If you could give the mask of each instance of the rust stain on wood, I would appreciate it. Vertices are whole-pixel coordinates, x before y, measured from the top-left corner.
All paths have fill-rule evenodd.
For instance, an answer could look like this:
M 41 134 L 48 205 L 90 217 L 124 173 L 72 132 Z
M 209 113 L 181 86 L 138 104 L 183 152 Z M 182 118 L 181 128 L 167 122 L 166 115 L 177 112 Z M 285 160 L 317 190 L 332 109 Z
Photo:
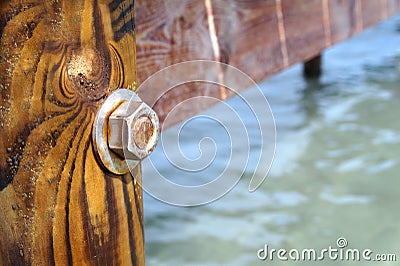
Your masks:
M 92 265 L 109 264 L 144 265 L 142 192 L 140 186 L 129 176 L 114 176 L 101 169 L 94 155 L 91 140 L 91 130 L 95 112 L 110 92 L 119 87 L 136 89 L 135 43 L 134 30 L 133 1 L 38 1 L 15 1 L 1 2 L 0 9 L 0 30 L 1 34 L 0 51 L 0 211 L 0 264 L 26 264 L 43 265 L 66 264 Z M 141 173 L 138 167 L 134 178 L 141 178 Z

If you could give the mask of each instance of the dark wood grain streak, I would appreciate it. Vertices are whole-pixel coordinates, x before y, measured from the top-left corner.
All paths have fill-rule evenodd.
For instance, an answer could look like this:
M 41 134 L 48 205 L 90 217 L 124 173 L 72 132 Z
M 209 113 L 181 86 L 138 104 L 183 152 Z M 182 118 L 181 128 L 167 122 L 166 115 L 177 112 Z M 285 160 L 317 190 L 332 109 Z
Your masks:
M 134 7 L 134 3 L 129 1 L 112 1 L 109 5 L 111 15 L 113 16 L 112 22 L 112 26 L 114 34 L 114 40 L 117 42 L 124 37 L 124 35 L 135 30 Z M 120 12 L 117 12 L 119 8 Z
M 12 0 L 0 3 L 0 136 L 0 265 L 144 265 L 142 191 L 136 180 L 140 178 L 141 173 L 138 169 L 134 177 L 113 175 L 104 170 L 96 160 L 91 139 L 92 124 L 97 110 L 111 91 L 120 87 L 136 90 L 136 59 L 134 28 L 133 0 L 117 1 L 80 0 L 74 1 Z
M 66 197 L 65 214 L 65 233 L 66 231 L 65 238 L 65 246 L 67 257 L 66 264 L 71 265 L 73 261 L 72 258 L 71 240 L 70 237 L 70 220 L 69 218 L 70 214 L 70 210 L 69 205 L 70 207 L 71 189 L 71 180 L 68 180 L 67 193 Z M 71 175 L 73 175 L 75 170 L 75 164 L 74 164 L 71 170 Z M 54 255 L 54 243 L 52 246 L 52 252 Z
M 131 210 L 132 208 L 131 203 L 129 199 L 129 193 L 126 186 L 123 187 L 124 201 L 127 207 L 128 213 L 126 214 L 130 217 L 132 217 L 133 216 Z M 134 225 L 130 219 L 128 222 L 129 233 L 130 232 L 131 232 L 131 234 L 129 234 L 129 242 L 131 246 L 133 246 L 135 245 L 134 240 L 134 235 L 132 232 L 135 230 Z M 133 265 L 135 265 L 137 260 L 136 257 L 136 255 L 133 251 L 131 254 L 131 260 Z

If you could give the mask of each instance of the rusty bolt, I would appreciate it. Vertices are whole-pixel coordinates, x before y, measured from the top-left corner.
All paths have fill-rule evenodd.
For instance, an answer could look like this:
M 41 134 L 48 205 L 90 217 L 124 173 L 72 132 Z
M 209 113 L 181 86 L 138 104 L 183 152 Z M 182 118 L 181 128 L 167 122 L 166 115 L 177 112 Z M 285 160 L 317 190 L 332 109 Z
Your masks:
M 137 94 L 132 91 L 125 89 L 118 89 L 111 94 L 102 105 L 96 115 L 93 128 L 93 142 L 97 155 L 104 167 L 116 174 L 125 174 L 153 151 L 157 143 L 159 134 L 159 121 L 155 112 L 139 98 Z
M 108 142 L 109 148 L 123 158 L 133 160 L 142 160 L 148 156 L 153 150 L 157 144 L 159 131 L 159 122 L 156 114 L 148 105 L 141 101 L 139 97 L 134 97 L 128 102 L 124 102 L 110 115 L 109 120 Z

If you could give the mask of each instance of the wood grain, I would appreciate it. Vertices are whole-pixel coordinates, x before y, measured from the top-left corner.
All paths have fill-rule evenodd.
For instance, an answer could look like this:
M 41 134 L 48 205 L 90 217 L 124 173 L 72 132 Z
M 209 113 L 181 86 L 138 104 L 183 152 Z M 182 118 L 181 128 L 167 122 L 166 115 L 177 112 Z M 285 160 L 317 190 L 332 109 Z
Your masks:
M 346 39 L 400 11 L 400 0 L 311 0 L 307 1 L 289 0 L 215 0 L 187 1 L 171 0 L 167 2 L 159 0 L 144 0 L 137 3 L 137 58 L 139 83 L 170 64 L 197 59 L 217 60 L 237 67 L 255 80 L 259 81 L 289 66 L 312 58 L 328 47 Z M 202 90 L 194 87 L 163 96 L 163 100 L 158 102 L 154 108 L 166 114 L 172 105 L 187 99 L 189 95 L 195 96 L 206 95 L 224 99 L 226 95 L 217 88 L 213 90 Z M 194 113 L 202 111 L 205 106 L 194 106 L 190 113 L 183 113 L 174 118 L 176 122 L 184 120 Z M 213 33 L 210 23 L 210 13 L 215 30 L 217 45 L 213 44 L 210 37 Z M 224 73 L 220 73 L 223 79 Z
M 321 52 L 327 46 L 323 19 L 323 1 L 319 0 L 298 1 L 294 0 L 282 0 L 282 9 L 284 26 L 286 38 L 286 45 L 288 53 L 288 63 L 291 65 L 309 58 Z
M 213 52 L 208 27 L 204 2 L 197 0 L 170 0 L 166 1 L 160 0 L 144 0 L 136 2 L 135 12 L 137 17 L 140 18 L 140 34 L 138 34 L 136 39 L 140 46 L 137 46 L 137 58 L 139 83 L 156 71 L 175 63 L 193 59 L 213 59 Z
M 0 10 L 0 114 L 0 265 L 71 265 L 144 265 L 142 191 L 136 180 L 141 177 L 140 167 L 136 169 L 135 180 L 130 176 L 117 176 L 110 174 L 100 167 L 93 151 L 91 136 L 92 124 L 96 111 L 110 92 L 119 87 L 136 89 L 135 52 L 133 1 L 106 1 L 88 0 L 66 1 L 14 0 L 1 3 Z

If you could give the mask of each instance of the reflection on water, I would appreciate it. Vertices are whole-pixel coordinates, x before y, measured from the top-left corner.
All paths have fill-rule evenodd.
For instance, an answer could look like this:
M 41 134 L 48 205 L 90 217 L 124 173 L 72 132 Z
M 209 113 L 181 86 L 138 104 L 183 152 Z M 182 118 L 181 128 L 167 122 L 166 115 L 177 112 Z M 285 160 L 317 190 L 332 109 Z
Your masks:
M 400 214 L 398 205 L 400 181 L 400 34 L 396 30 L 400 24 L 400 18 L 396 17 L 324 53 L 324 73 L 320 81 L 307 82 L 303 80 L 301 66 L 296 66 L 260 84 L 269 101 L 276 120 L 278 141 L 275 161 L 268 178 L 256 192 L 250 194 L 247 189 L 249 172 L 232 191 L 219 200 L 208 205 L 192 208 L 182 208 L 170 206 L 145 196 L 145 225 L 147 265 L 279 265 L 279 261 L 261 261 L 257 259 L 257 250 L 267 244 L 272 248 L 296 249 L 309 248 L 320 249 L 335 246 L 337 237 L 346 237 L 349 247 L 363 249 L 368 248 L 377 253 L 397 253 L 398 264 L 400 260 Z M 190 136 L 201 136 L 205 125 L 193 122 L 187 127 L 180 145 L 191 156 L 190 151 L 198 151 L 198 137 L 193 142 Z M 336 264 L 343 265 L 347 262 L 326 260 L 320 264 Z M 308 266 L 309 262 L 290 262 Z M 225 145 L 223 137 L 216 145 Z M 142 175 L 146 178 L 147 161 Z M 208 125 L 206 131 L 212 131 L 213 125 Z M 398 265 L 392 261 L 384 265 Z M 218 112 L 218 106 L 209 112 Z M 253 122 L 248 121 L 251 130 Z M 167 164 L 164 171 L 169 169 Z

